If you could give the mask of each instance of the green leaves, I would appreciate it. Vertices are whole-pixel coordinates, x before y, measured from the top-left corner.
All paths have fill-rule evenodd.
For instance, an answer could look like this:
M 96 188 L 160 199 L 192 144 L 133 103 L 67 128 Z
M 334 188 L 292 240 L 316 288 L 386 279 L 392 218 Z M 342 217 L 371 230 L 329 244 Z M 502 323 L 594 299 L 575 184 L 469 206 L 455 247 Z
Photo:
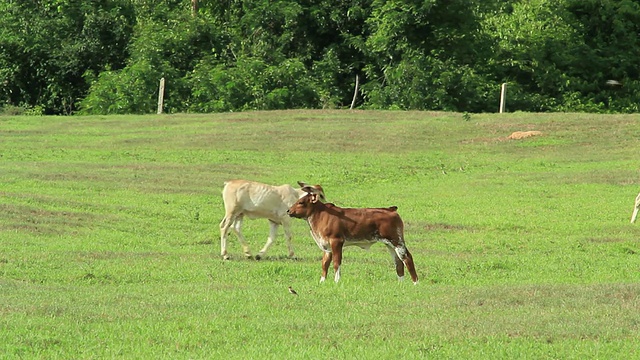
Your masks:
M 215 112 L 239 110 L 253 110 L 303 108 L 308 104 L 316 104 L 319 100 L 318 95 L 314 90 L 317 84 L 309 74 L 302 62 L 296 59 L 289 59 L 275 65 L 270 65 L 257 58 L 239 58 L 234 67 L 227 67 L 219 63 L 204 61 L 200 64 L 189 78 L 189 82 L 192 86 L 191 110 L 201 112 Z
M 108 67 L 122 67 L 126 54 L 126 46 L 131 33 L 133 18 L 133 9 L 125 3 L 105 2 L 79 2 L 58 0 L 41 2 L 38 6 L 32 6 L 23 2 L 3 2 L 2 6 L 4 10 L 0 17 L 0 67 L 4 69 L 1 81 L 5 83 L 0 92 L 0 102 L 15 105 L 42 106 L 46 113 L 56 113 L 69 114 L 75 112 L 77 100 L 85 95 L 88 86 L 83 79 L 83 74 L 88 71 L 96 73 Z
M 359 107 L 379 109 L 421 109 L 476 112 L 496 112 L 500 83 L 510 83 L 508 111 L 566 111 L 635 112 L 640 87 L 637 60 L 640 56 L 640 4 L 629 0 L 600 1 L 592 0 L 534 0 L 528 1 L 430 0 L 278 1 L 264 0 L 215 2 L 200 0 L 198 16 L 192 16 L 189 1 L 110 0 L 97 2 L 61 0 L 40 1 L 35 8 L 29 2 L 0 0 L 0 105 L 42 109 L 46 114 L 62 114 L 103 112 L 154 112 L 157 83 L 162 76 L 167 80 L 166 111 L 237 111 L 249 109 L 322 108 L 347 107 L 351 102 L 356 74 L 360 80 Z M 614 88 L 605 84 L 612 79 L 623 85 Z

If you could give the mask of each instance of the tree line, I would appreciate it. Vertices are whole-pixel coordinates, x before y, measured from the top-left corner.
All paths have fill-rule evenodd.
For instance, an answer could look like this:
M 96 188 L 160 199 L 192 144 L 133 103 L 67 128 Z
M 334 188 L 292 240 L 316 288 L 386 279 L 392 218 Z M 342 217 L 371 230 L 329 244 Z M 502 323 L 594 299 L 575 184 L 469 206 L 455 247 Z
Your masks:
M 360 84 L 355 106 L 364 109 L 440 110 L 466 112 L 497 112 L 501 83 L 508 83 L 507 111 L 639 112 L 640 86 L 638 79 L 640 52 L 640 0 L 213 0 L 0 0 L 0 106 L 20 108 L 35 114 L 115 114 L 156 112 L 159 78 L 166 78 L 165 103 L 166 112 L 216 112 L 303 108 L 345 108 L 352 103 L 356 75 Z

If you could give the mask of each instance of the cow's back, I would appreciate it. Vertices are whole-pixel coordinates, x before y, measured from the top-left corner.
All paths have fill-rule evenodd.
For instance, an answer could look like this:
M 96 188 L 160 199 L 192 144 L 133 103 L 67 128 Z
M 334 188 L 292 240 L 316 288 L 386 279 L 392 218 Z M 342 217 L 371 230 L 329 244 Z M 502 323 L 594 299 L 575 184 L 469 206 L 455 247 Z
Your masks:
M 397 211 L 397 207 L 393 206 L 388 208 L 380 208 L 362 209 L 361 218 L 363 222 L 367 224 L 368 228 L 368 231 L 376 231 L 381 237 L 388 238 L 396 238 L 402 234 L 403 230 L 403 223 Z
M 403 231 L 403 223 L 399 215 L 396 211 L 398 207 L 380 208 L 341 208 L 331 204 L 326 204 L 324 213 L 319 220 L 318 226 L 326 231 L 326 236 L 334 236 L 341 234 L 348 238 L 370 238 L 377 235 L 387 238 L 397 238 Z
M 297 193 L 295 189 L 289 185 L 274 186 L 258 182 L 243 180 L 232 180 L 226 182 L 222 192 L 226 210 L 229 212 L 233 212 L 245 215 L 252 218 L 261 217 L 276 220 L 285 216 L 289 206 L 297 200 Z

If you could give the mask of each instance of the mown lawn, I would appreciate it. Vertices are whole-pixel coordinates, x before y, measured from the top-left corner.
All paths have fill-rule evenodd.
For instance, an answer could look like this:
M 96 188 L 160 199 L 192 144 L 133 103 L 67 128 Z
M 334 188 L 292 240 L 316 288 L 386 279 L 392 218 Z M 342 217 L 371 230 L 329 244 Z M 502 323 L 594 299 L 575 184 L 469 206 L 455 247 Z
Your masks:
M 70 117 L 0 117 L 0 352 L 3 358 L 82 359 L 100 358 L 351 359 L 421 358 L 482 359 L 624 359 L 640 357 L 640 224 L 628 223 L 639 187 L 640 115 L 546 114 L 472 114 L 470 120 L 456 113 L 358 111 L 275 111 L 228 114 Z M 345 207 L 398 206 L 421 283 L 397 282 L 392 261 L 384 246 L 345 249 L 341 283 L 319 283 L 321 254 L 302 220 L 294 220 L 295 259 L 289 259 L 282 233 L 263 261 L 246 260 L 233 233 L 228 246 L 232 259 L 224 262 L 219 255 L 219 223 L 224 215 L 220 193 L 224 180 L 242 178 L 277 184 L 304 181 L 323 185 L 329 201 Z M 246 220 L 244 230 L 255 254 L 265 243 L 269 228 L 265 220 Z M 542 131 L 542 135 L 521 140 L 508 140 L 509 133 L 526 130 Z M 288 285 L 300 295 L 289 295 Z

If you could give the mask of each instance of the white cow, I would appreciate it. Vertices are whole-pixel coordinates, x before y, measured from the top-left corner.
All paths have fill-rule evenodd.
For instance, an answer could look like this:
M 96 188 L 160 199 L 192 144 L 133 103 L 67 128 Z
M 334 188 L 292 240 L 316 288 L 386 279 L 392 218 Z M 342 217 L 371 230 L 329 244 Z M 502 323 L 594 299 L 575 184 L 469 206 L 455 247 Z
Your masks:
M 289 256 L 293 257 L 294 253 L 291 240 L 290 218 L 286 212 L 299 198 L 309 193 L 317 194 L 321 200 L 325 201 L 324 191 L 320 185 L 309 185 L 299 181 L 300 189 L 296 189 L 289 185 L 274 186 L 246 180 L 232 180 L 224 183 L 224 188 L 222 192 L 225 209 L 225 215 L 220 224 L 221 246 L 221 254 L 224 260 L 229 260 L 226 248 L 227 238 L 231 228 L 235 232 L 241 244 L 245 256 L 251 257 L 251 252 L 241 231 L 242 222 L 245 215 L 250 218 L 267 218 L 270 222 L 270 233 L 264 246 L 256 256 L 258 260 L 263 256 L 274 241 L 277 235 L 277 230 L 279 225 L 283 226 L 289 252 Z
M 636 220 L 638 213 L 638 212 L 640 209 L 640 193 L 639 193 L 635 200 L 634 210 L 633 211 L 631 219 L 631 223 L 634 223 Z

